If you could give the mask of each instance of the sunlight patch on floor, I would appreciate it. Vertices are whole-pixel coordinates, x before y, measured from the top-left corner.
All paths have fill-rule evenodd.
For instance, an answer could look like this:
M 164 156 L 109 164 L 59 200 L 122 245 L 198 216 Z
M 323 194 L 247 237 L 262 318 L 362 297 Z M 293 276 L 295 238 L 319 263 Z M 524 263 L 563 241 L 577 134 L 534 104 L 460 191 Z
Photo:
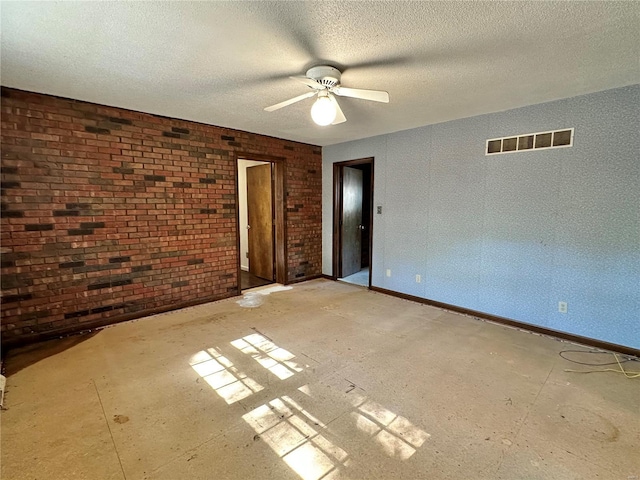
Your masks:
M 365 396 L 353 392 L 348 396 L 354 409 L 349 416 L 355 421 L 355 425 L 358 430 L 373 438 L 376 442 L 388 456 L 406 460 L 412 456 L 431 435 L 417 427 L 406 418 L 398 415 L 381 405 L 369 399 Z M 306 384 L 297 389 L 308 396 L 313 397 L 310 385 Z
M 261 365 L 282 380 L 292 377 L 295 373 L 303 371 L 304 367 L 292 360 L 296 357 L 292 353 L 278 346 L 262 335 L 255 333 L 230 342 L 232 346 L 249 355 Z
M 357 394 L 352 403 L 357 410 L 351 413 L 351 417 L 355 420 L 357 429 L 374 438 L 388 456 L 408 460 L 416 451 L 431 435 L 415 426 L 407 419 L 392 412 L 381 405 Z
M 262 390 L 265 388 L 236 368 L 231 361 L 224 356 L 216 348 L 208 348 L 208 349 L 200 351 L 192 356 L 189 363 L 195 372 L 206 381 L 217 394 L 225 400 L 227 404 L 232 404 Z
M 325 478 L 329 474 L 342 466 L 348 466 L 349 461 L 347 452 L 335 445 L 323 436 L 303 418 L 300 413 L 316 426 L 325 429 L 325 425 L 287 396 L 281 398 L 277 398 L 253 410 L 242 417 L 279 457 L 304 480 L 319 480 Z
M 260 289 L 253 289 L 252 291 L 256 293 L 258 293 L 265 296 L 270 294 L 283 291 L 287 291 L 293 289 L 293 287 L 291 286 L 285 286 L 280 284 L 276 284 L 268 287 L 263 288 L 257 287 Z

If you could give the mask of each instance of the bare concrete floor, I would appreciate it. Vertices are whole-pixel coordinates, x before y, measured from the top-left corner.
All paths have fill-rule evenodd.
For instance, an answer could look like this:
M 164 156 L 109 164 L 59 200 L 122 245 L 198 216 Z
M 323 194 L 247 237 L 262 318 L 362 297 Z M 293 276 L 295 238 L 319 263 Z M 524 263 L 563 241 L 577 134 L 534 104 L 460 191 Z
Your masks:
M 380 294 L 339 282 L 316 280 L 265 296 L 262 307 L 241 309 L 235 298 L 117 325 L 47 355 L 34 356 L 34 350 L 14 352 L 7 360 L 9 375 L 2 421 L 2 479 L 305 479 L 640 479 L 640 382 L 615 373 L 575 374 L 563 370 L 584 368 L 558 357 L 561 350 L 584 348 Z M 629 362 L 629 370 L 638 370 L 638 362 Z

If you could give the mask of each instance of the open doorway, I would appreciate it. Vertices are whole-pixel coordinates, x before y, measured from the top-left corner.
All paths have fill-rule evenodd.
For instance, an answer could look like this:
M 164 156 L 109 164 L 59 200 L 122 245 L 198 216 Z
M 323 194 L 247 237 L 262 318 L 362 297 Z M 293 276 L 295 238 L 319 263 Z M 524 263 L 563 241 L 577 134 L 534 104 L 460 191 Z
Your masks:
M 334 163 L 334 190 L 333 267 L 334 276 L 339 280 L 368 287 L 371 286 L 372 236 L 373 216 L 373 188 L 374 162 L 373 158 Z
M 244 158 L 238 158 L 238 179 L 239 273 L 240 291 L 276 282 L 285 283 L 286 275 L 284 268 L 284 209 L 282 200 L 283 196 L 283 165 L 277 162 Z

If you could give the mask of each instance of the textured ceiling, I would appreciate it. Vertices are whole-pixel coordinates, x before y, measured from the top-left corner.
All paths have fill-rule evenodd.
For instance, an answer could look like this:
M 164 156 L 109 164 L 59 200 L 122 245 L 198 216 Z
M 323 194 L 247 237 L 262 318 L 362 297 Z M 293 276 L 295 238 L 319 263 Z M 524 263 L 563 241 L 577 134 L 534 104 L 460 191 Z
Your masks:
M 2 85 L 243 130 L 318 145 L 328 145 L 454 119 L 487 113 L 636 83 L 640 83 L 640 2 L 284 2 L 1 2 L 2 39 Z M 387 105 L 343 97 L 339 100 L 348 122 L 323 128 L 313 124 L 309 114 L 312 98 L 269 114 L 262 108 L 309 91 L 307 87 L 286 77 L 302 74 L 310 67 L 324 62 L 343 69 L 342 84 L 347 87 L 388 90 L 391 100 Z

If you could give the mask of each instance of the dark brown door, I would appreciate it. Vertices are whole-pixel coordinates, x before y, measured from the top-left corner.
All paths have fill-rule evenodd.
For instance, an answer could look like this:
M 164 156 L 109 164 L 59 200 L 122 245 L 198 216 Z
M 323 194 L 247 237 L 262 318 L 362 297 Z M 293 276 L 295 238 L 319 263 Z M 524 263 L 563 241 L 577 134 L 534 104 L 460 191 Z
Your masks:
M 363 181 L 363 175 L 361 170 L 349 167 L 343 167 L 343 174 L 342 205 L 342 227 L 341 235 L 342 243 L 341 247 L 342 255 L 342 277 L 346 277 L 361 270 L 361 233 L 363 228 L 362 219 Z
M 274 271 L 273 252 L 274 248 L 273 233 L 272 185 L 271 163 L 247 168 L 247 191 L 248 227 L 249 272 L 259 277 L 270 280 L 274 280 Z

